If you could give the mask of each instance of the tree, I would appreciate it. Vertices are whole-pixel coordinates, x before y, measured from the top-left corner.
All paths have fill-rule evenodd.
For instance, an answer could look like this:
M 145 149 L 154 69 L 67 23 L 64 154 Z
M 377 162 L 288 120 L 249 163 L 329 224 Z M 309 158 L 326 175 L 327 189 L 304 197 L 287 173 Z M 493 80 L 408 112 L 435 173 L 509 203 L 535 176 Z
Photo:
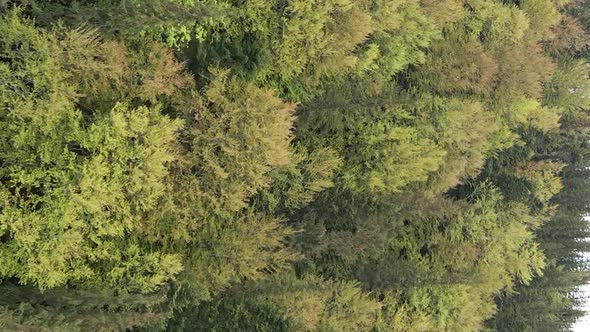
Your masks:
M 0 303 L 0 327 L 7 330 L 22 331 L 85 331 L 89 330 L 104 331 L 123 330 L 141 326 L 151 325 L 158 326 L 169 317 L 161 308 L 167 299 L 165 289 L 152 294 L 133 294 L 99 289 L 77 290 L 58 288 L 41 292 L 33 286 L 17 286 L 9 282 L 4 282 L 0 287 L 3 297 Z
M 83 285 L 114 286 L 135 291 L 149 291 L 163 284 L 182 269 L 177 255 L 142 249 L 138 238 L 131 236 L 145 215 L 154 210 L 166 186 L 163 179 L 167 176 L 169 163 L 177 158 L 172 152 L 175 135 L 182 123 L 162 115 L 157 107 L 132 109 L 120 103 L 106 114 L 98 115 L 89 123 L 85 123 L 81 113 L 74 107 L 76 93 L 67 82 L 68 77 L 59 56 L 60 49 L 54 36 L 38 30 L 12 12 L 2 20 L 3 77 L 1 104 L 5 106 L 2 116 L 2 159 L 5 166 L 1 172 L 2 222 L 1 275 L 8 277 L 17 276 L 21 282 L 38 285 L 42 289 L 71 283 Z
M 352 85 L 338 91 L 334 90 L 328 102 L 323 98 L 301 110 L 299 115 L 297 136 L 301 138 L 302 143 L 308 146 L 320 146 L 337 150 L 344 161 L 340 172 L 341 185 L 348 190 L 379 195 L 398 192 L 410 183 L 425 181 L 429 173 L 438 169 L 445 154 L 436 144 L 413 126 L 414 119 L 405 109 L 389 100 L 387 96 L 371 100 L 371 96 L 355 96 L 353 91 L 349 92 L 343 89 L 353 89 Z
M 101 30 L 103 34 L 120 37 L 131 41 L 140 42 L 151 39 L 163 42 L 174 47 L 185 47 L 192 38 L 202 38 L 206 28 L 217 25 L 227 26 L 230 20 L 231 10 L 226 2 L 219 3 L 215 1 L 167 0 L 140 1 L 130 0 L 84 0 L 65 3 L 48 0 L 32 0 L 27 2 L 27 10 L 41 25 L 50 26 L 60 21 L 73 28 L 85 25 Z
M 41 331 L 124 330 L 152 332 L 165 330 L 340 331 L 419 331 L 565 329 L 580 313 L 573 309 L 580 299 L 568 295 L 589 277 L 578 253 L 588 249 L 588 172 L 589 139 L 587 47 L 588 6 L 581 1 L 549 0 L 357 0 L 160 0 L 0 1 L 0 294 L 0 329 Z
M 348 331 L 371 330 L 380 307 L 379 303 L 362 292 L 355 283 L 325 281 L 318 277 L 306 276 L 300 279 L 291 274 L 280 274 L 259 282 L 251 282 L 228 290 L 220 297 L 208 302 L 204 302 L 192 310 L 191 314 L 185 317 L 183 322 L 177 321 L 174 329 L 187 328 L 198 331 L 245 330 L 260 331 Z
M 463 41 L 450 39 L 434 43 L 428 55 L 427 65 L 419 68 L 413 75 L 416 84 L 422 89 L 443 95 L 478 94 L 489 95 L 494 88 L 498 70 L 498 66 L 492 57 L 487 54 L 481 44 L 475 40 Z

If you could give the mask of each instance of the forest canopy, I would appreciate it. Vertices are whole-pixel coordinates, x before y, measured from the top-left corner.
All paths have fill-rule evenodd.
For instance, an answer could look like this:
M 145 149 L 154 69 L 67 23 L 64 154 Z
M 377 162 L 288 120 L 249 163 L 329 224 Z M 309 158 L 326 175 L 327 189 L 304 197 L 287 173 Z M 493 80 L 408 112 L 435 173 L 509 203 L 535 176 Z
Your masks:
M 578 288 L 590 279 L 583 253 L 589 250 L 590 173 L 590 3 L 582 0 L 139 0 L 0 0 L 0 331 L 374 331 L 567 331 L 581 315 Z

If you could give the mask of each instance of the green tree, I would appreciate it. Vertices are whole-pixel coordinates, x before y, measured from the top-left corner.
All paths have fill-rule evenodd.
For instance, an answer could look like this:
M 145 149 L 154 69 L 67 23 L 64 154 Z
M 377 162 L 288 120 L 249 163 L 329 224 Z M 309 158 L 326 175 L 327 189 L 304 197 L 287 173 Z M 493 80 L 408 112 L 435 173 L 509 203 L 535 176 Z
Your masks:
M 77 290 L 58 288 L 40 292 L 35 286 L 17 286 L 6 280 L 0 287 L 2 298 L 0 302 L 0 328 L 13 331 L 89 331 L 110 331 L 123 330 L 146 325 L 160 326 L 168 317 L 167 312 L 160 310 L 167 299 L 165 290 L 150 294 L 136 294 L 98 289 Z
M 145 215 L 155 210 L 164 190 L 169 163 L 178 158 L 172 152 L 176 134 L 182 123 L 162 115 L 157 107 L 132 109 L 120 103 L 107 113 L 99 115 L 89 123 L 84 121 L 82 114 L 75 108 L 76 92 L 67 80 L 68 74 L 59 55 L 62 50 L 53 35 L 36 29 L 29 23 L 19 19 L 16 11 L 3 18 L 0 27 L 2 31 L 2 100 L 2 157 L 3 163 L 1 189 L 3 243 L 1 249 L 2 275 L 6 277 L 16 276 L 24 283 L 31 283 L 43 288 L 59 286 L 70 282 L 84 285 L 117 286 L 124 289 L 149 291 L 163 284 L 181 270 L 179 256 L 141 248 L 141 240 L 132 235 Z
M 365 331 L 372 328 L 380 308 L 380 303 L 370 299 L 354 282 L 339 282 L 325 281 L 318 277 L 308 276 L 297 278 L 291 274 L 278 274 L 264 281 L 250 282 L 227 290 L 219 297 L 207 302 L 203 302 L 180 320 L 172 322 L 171 328 L 200 331 L 236 331 L 240 330 L 263 331 Z
M 415 118 L 400 105 L 391 101 L 389 96 L 362 95 L 354 91 L 354 86 L 336 87 L 328 99 L 321 98 L 301 109 L 299 113 L 297 134 L 303 144 L 333 149 L 339 153 L 343 161 L 339 176 L 340 185 L 352 191 L 378 195 L 398 192 L 411 183 L 426 180 L 429 173 L 438 169 L 445 154 L 435 143 L 418 130 Z

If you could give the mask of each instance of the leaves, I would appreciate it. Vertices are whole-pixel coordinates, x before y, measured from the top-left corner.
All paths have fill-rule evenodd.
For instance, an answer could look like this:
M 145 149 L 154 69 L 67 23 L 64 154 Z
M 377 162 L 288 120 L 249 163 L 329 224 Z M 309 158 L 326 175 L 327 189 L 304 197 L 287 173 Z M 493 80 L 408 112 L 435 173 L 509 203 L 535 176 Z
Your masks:
M 0 328 L 27 331 L 135 330 L 140 331 L 431 331 L 522 330 L 529 326 L 562 330 L 578 316 L 571 293 L 588 278 L 577 252 L 587 250 L 587 181 L 588 131 L 587 9 L 585 3 L 547 0 L 500 1 L 482 0 L 334 0 L 324 1 L 96 0 L 65 2 L 34 0 L 24 2 L 0 1 L 0 288 Z

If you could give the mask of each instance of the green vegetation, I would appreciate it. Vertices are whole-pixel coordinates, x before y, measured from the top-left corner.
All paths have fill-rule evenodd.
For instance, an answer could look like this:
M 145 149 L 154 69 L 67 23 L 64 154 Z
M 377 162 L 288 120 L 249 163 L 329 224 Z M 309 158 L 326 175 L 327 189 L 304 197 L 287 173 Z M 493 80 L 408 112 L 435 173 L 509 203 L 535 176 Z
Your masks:
M 575 308 L 582 299 L 574 292 L 590 278 L 582 252 L 590 250 L 590 226 L 584 218 L 590 210 L 590 2 L 549 0 L 97 0 L 0 0 L 0 330 L 5 331 L 484 331 L 565 331 L 584 313 Z

